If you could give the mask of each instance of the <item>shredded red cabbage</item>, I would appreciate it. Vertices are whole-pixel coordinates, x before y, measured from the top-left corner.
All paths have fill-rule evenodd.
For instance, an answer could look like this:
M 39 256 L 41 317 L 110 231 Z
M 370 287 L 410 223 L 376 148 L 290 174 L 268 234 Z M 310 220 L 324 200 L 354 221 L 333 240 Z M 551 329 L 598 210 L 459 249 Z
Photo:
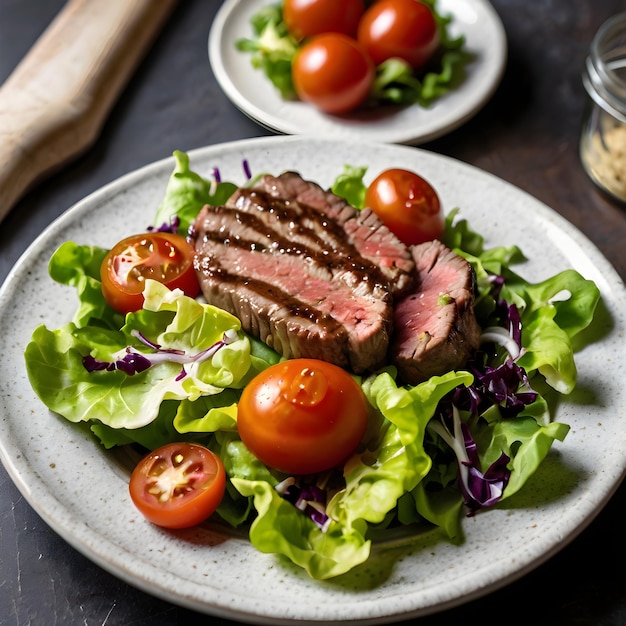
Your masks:
M 307 484 L 294 477 L 289 477 L 274 487 L 280 495 L 310 518 L 321 530 L 326 531 L 330 523 L 330 519 L 326 513 L 327 492 L 324 488 L 316 484 Z
M 242 167 L 245 176 L 247 180 L 252 179 L 252 175 L 248 160 L 243 158 L 242 163 Z M 212 176 L 216 183 L 221 183 L 222 181 L 221 173 L 218 167 L 214 167 L 212 170 Z
M 246 176 L 247 180 L 250 180 L 252 177 L 251 171 L 248 160 L 244 159 L 242 163 L 243 168 L 245 176 Z
M 526 371 L 515 362 L 523 354 L 521 317 L 517 307 L 498 297 L 505 280 L 500 276 L 493 276 L 492 292 L 496 298 L 495 318 L 498 325 L 485 328 L 481 336 L 482 350 L 477 352 L 469 362 L 467 368 L 474 376 L 474 381 L 470 386 L 457 388 L 441 407 L 440 422 L 433 420 L 429 426 L 434 431 L 449 445 L 456 455 L 459 471 L 458 484 L 470 517 L 481 508 L 493 506 L 500 500 L 510 477 L 510 471 L 507 467 L 510 459 L 504 452 L 483 474 L 480 464 L 477 448 L 468 424 L 461 421 L 459 411 L 465 411 L 476 418 L 493 406 L 497 406 L 502 418 L 513 419 L 519 415 L 525 407 L 535 401 L 538 395 L 531 387 Z M 498 348 L 504 348 L 508 354 L 500 365 L 490 365 L 494 358 L 498 358 Z M 453 425 L 451 430 L 447 425 L 451 420 Z
M 464 423 L 460 425 L 463 433 L 465 448 L 469 461 L 463 463 L 467 468 L 467 473 L 463 475 L 464 480 L 461 481 L 461 488 L 464 498 L 464 502 L 469 510 L 469 516 L 473 515 L 478 509 L 492 506 L 500 500 L 510 477 L 510 471 L 507 467 L 510 458 L 504 453 L 493 463 L 489 467 L 483 474 L 480 470 L 480 464 L 477 447 L 471 435 L 469 427 Z
M 183 366 L 177 380 L 187 375 L 183 365 L 202 361 L 210 358 L 221 348 L 237 340 L 238 336 L 236 331 L 230 330 L 225 332 L 222 339 L 203 351 L 195 354 L 188 354 L 182 350 L 165 349 L 145 337 L 141 332 L 134 330 L 130 333 L 145 345 L 156 352 L 145 354 L 128 345 L 119 355 L 119 357 L 111 361 L 103 361 L 96 359 L 90 354 L 82 358 L 83 366 L 90 372 L 106 370 L 111 371 L 119 370 L 130 376 L 141 372 L 158 363 L 169 362 L 179 363 Z
M 148 232 L 165 232 L 177 234 L 180 223 L 180 219 L 177 215 L 173 215 L 170 219 L 170 223 L 164 222 L 160 227 L 150 226 L 147 228 Z
M 510 470 L 506 467 L 510 459 L 504 452 L 483 474 L 481 468 L 477 448 L 467 424 L 461 421 L 458 409 L 452 406 L 452 431 L 447 427 L 445 417 L 441 414 L 441 422 L 433 421 L 428 426 L 443 438 L 454 452 L 457 458 L 459 473 L 458 483 L 469 516 L 473 516 L 479 509 L 495 505 L 501 498 L 510 476 Z

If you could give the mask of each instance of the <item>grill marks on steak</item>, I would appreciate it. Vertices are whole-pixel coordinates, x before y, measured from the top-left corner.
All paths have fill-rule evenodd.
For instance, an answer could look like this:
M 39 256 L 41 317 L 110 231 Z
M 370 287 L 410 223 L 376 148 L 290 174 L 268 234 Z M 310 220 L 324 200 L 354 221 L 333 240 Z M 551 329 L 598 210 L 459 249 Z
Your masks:
M 243 328 L 287 358 L 306 357 L 323 359 L 357 373 L 365 373 L 391 361 L 397 368 L 400 382 L 414 385 L 431 377 L 463 366 L 478 345 L 480 330 L 474 315 L 474 275 L 470 264 L 436 240 L 409 249 L 394 236 L 370 210 L 357 211 L 340 198 L 290 171 L 278 177 L 266 176 L 253 188 L 238 189 L 224 206 L 207 206 L 200 212 L 189 235 L 196 248 L 195 266 L 206 300 L 240 318 Z
M 357 262 L 364 270 L 368 270 L 371 278 L 380 284 L 388 285 L 388 280 L 377 265 L 361 257 L 347 238 L 345 230 L 336 221 L 321 216 L 319 211 L 300 203 L 287 201 L 275 197 L 261 189 L 249 189 L 243 188 L 237 190 L 226 203 L 226 207 L 237 211 L 240 216 L 247 215 L 255 220 L 252 228 L 272 239 L 275 250 L 289 253 L 294 244 L 300 244 L 309 248 L 311 252 L 323 254 L 333 266 Z
M 435 240 L 413 247 L 412 251 L 418 277 L 418 285 L 415 291 L 398 301 L 394 308 L 394 333 L 390 348 L 390 360 L 397 366 L 399 379 L 404 383 L 414 385 L 436 375 L 464 366 L 472 352 L 477 349 L 481 330 L 474 315 L 474 299 L 475 277 L 472 269 L 468 262 L 439 242 Z
M 358 252 L 363 257 L 378 266 L 388 280 L 394 294 L 399 294 L 412 287 L 414 278 L 413 274 L 415 266 L 408 247 L 398 240 L 370 209 L 357 210 L 343 199 L 313 182 L 304 180 L 296 172 L 286 172 L 277 177 L 266 175 L 255 185 L 260 189 L 264 190 L 276 198 L 309 206 L 328 216 L 331 220 L 338 224 L 347 235 L 348 241 Z
M 359 373 L 377 368 L 385 362 L 392 326 L 392 300 L 390 283 L 384 270 L 371 260 L 360 254 L 341 222 L 300 200 L 275 197 L 262 187 L 257 189 L 239 189 L 224 207 L 205 207 L 196 219 L 190 235 L 196 250 L 195 264 L 204 295 L 209 302 L 231 312 L 241 320 L 243 328 L 289 358 L 304 356 L 323 359 Z

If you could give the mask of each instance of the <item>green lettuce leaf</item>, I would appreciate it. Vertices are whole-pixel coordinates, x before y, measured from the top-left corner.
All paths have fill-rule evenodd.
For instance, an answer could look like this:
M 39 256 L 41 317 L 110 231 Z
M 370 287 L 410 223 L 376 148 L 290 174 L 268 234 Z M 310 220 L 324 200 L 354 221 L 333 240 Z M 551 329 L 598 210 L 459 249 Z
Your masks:
M 212 433 L 223 430 L 237 431 L 236 421 L 237 415 L 237 403 L 241 394 L 240 390 L 230 389 L 225 389 L 220 394 L 208 396 L 203 396 L 193 401 L 185 400 L 181 402 L 174 418 L 174 429 L 180 433 Z
M 109 449 L 118 446 L 136 444 L 147 450 L 154 450 L 169 443 L 186 440 L 187 436 L 178 432 L 174 426 L 174 420 L 179 402 L 170 400 L 162 402 L 156 419 L 142 427 L 129 429 L 113 427 L 98 421 L 89 422 L 91 430 L 105 448 Z M 199 438 L 196 443 L 203 443 Z
M 544 376 L 549 385 L 561 393 L 568 394 L 574 389 L 577 378 L 577 371 L 571 339 L 591 324 L 600 296 L 599 290 L 593 281 L 585 279 L 575 270 L 566 270 L 537 284 L 530 284 L 523 281 L 519 282 L 519 294 L 526 300 L 526 307 L 522 310 L 523 342 L 526 351 L 517 362 L 530 373 L 537 370 Z M 509 274 L 506 285 L 513 292 L 518 286 Z
M 52 279 L 61 284 L 71 286 L 76 289 L 78 298 L 78 307 L 72 320 L 76 326 L 83 327 L 90 324 L 116 330 L 120 328 L 124 319 L 123 315 L 115 311 L 108 306 L 102 294 L 100 275 L 100 268 L 108 250 L 94 246 L 79 245 L 73 242 L 65 242 L 54 252 L 49 262 L 48 270 Z
M 570 393 L 576 384 L 577 373 L 571 339 L 591 324 L 600 298 L 600 291 L 593 281 L 586 279 L 574 269 L 564 270 L 541 282 L 532 284 L 509 267 L 526 259 L 517 246 L 485 249 L 483 238 L 472 231 L 465 219 L 454 222 L 457 210 L 447 216 L 443 242 L 460 255 L 467 259 L 474 269 L 477 281 L 478 293 L 475 306 L 477 318 L 483 328 L 490 325 L 490 316 L 495 308 L 495 300 L 490 293 L 492 288 L 491 277 L 495 275 L 503 276 L 505 280 L 500 296 L 510 304 L 515 304 L 519 311 L 522 323 L 522 344 L 525 352 L 516 362 L 530 374 L 537 371 L 544 376 L 549 385 L 561 393 Z
M 509 482 L 503 494 L 503 499 L 510 497 L 522 487 L 545 458 L 555 440 L 563 441 L 569 430 L 570 426 L 559 422 L 554 422 L 541 426 L 530 416 L 521 416 L 514 420 L 501 420 L 475 432 L 474 436 L 478 446 L 483 467 L 487 467 L 503 451 L 513 459 L 508 465 L 512 471 Z
M 242 495 L 253 497 L 257 515 L 250 527 L 250 541 L 261 552 L 284 555 L 294 563 L 305 569 L 312 578 L 323 580 L 343 574 L 368 559 L 370 552 L 370 541 L 365 539 L 366 524 L 363 522 L 350 526 L 332 523 L 326 532 L 322 532 L 317 525 L 290 503 L 279 495 L 272 485 L 265 481 L 231 478 L 232 482 Z
M 251 63 L 254 68 L 263 71 L 267 77 L 285 100 L 295 99 L 296 94 L 292 78 L 292 63 L 299 44 L 288 32 L 282 17 L 282 8 L 280 4 L 274 4 L 264 7 L 252 17 L 251 22 L 253 33 L 253 37 L 238 39 L 235 43 L 237 50 L 251 54 Z
M 173 151 L 176 163 L 175 168 L 170 177 L 166 188 L 165 195 L 157 210 L 154 223 L 157 228 L 164 224 L 169 225 L 175 217 L 179 219 L 178 233 L 185 236 L 200 210 L 205 204 L 220 205 L 224 204 L 237 188 L 235 184 L 228 182 L 217 182 L 208 180 L 189 168 L 189 157 L 186 153 L 179 151 Z
M 450 372 L 410 388 L 398 387 L 390 372 L 384 372 L 363 381 L 363 390 L 371 405 L 377 409 L 384 418 L 374 440 L 375 446 L 370 442 L 365 452 L 352 458 L 344 469 L 346 488 L 333 497 L 327 508 L 329 516 L 351 526 L 359 518 L 375 524 L 382 522 L 388 512 L 392 510 L 401 496 L 415 487 L 431 468 L 432 460 L 424 448 L 424 438 L 427 424 L 432 417 L 441 398 L 459 385 L 472 383 L 473 377 L 469 372 Z
M 352 206 L 358 209 L 364 208 L 367 188 L 363 180 L 367 171 L 367 167 L 356 167 L 349 165 L 344 165 L 344 170 L 334 181 L 331 187 L 331 191 L 335 194 L 343 198 Z
M 28 376 L 34 390 L 48 407 L 73 422 L 97 421 L 114 428 L 131 429 L 143 427 L 158 418 L 161 403 L 167 400 L 196 400 L 202 396 L 218 394 L 229 388 L 241 388 L 251 366 L 249 341 L 244 334 L 233 343 L 223 347 L 210 359 L 185 365 L 186 375 L 180 378 L 181 365 L 170 361 L 159 362 L 140 373 L 130 376 L 119 370 L 89 372 L 83 365 L 83 357 L 89 354 L 101 361 L 114 361 L 130 346 L 149 355 L 150 350 L 131 333 L 137 331 L 164 349 L 182 350 L 189 354 L 197 354 L 221 340 L 227 330 L 240 330 L 239 320 L 224 311 L 189 298 L 178 291 L 172 292 L 156 281 L 147 281 L 144 293 L 145 301 L 144 309 L 128 315 L 124 326 L 118 331 L 88 327 L 80 328 L 71 323 L 51 332 L 43 325 L 36 329 L 25 353 Z

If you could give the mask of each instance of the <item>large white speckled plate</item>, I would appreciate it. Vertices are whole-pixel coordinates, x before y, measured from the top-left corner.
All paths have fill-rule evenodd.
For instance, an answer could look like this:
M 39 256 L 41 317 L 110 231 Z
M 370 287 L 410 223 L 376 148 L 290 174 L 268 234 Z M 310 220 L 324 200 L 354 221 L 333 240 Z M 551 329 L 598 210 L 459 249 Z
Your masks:
M 83 430 L 50 413 L 36 398 L 27 380 L 22 354 L 35 326 L 43 322 L 54 329 L 71 319 L 76 305 L 74 290 L 55 284 L 47 275 L 47 263 L 54 249 L 66 240 L 107 246 L 150 225 L 174 165 L 171 157 L 128 175 L 86 198 L 51 225 L 17 263 L 0 291 L 0 327 L 3 333 L 3 367 L 0 379 L 0 457 L 24 497 L 54 530 L 98 565 L 147 592 L 199 611 L 253 623 L 302 625 L 329 621 L 374 624 L 432 613 L 489 593 L 536 567 L 577 536 L 606 503 L 622 479 L 626 466 L 626 438 L 623 372 L 626 292 L 616 272 L 592 244 L 560 216 L 522 191 L 466 164 L 411 147 L 324 141 L 292 136 L 257 139 L 209 147 L 191 153 L 192 168 L 209 177 L 217 165 L 223 178 L 243 182 L 242 158 L 248 159 L 252 172 L 294 170 L 327 186 L 347 163 L 369 166 L 371 176 L 390 165 L 408 167 L 421 173 L 435 185 L 447 210 L 459 206 L 474 228 L 486 235 L 487 245 L 518 243 L 531 260 L 518 271 L 534 281 L 571 266 L 599 284 L 607 311 L 599 315 L 599 339 L 578 352 L 579 388 L 558 407 L 557 418 L 572 426 L 564 443 L 557 443 L 528 488 L 498 508 L 464 520 L 465 543 L 453 546 L 435 532 L 377 546 L 369 562 L 343 578 L 321 583 L 272 556 L 257 552 L 244 537 L 221 532 L 216 526 L 172 534 L 144 522 L 127 497 L 127 474 L 112 455 L 99 447 Z
M 272 0 L 226 0 L 215 17 L 209 36 L 209 60 L 216 78 L 227 96 L 240 110 L 266 128 L 286 134 L 302 134 L 395 143 L 418 144 L 435 139 L 457 128 L 474 116 L 490 98 L 500 82 L 507 60 L 507 47 L 505 30 L 496 11 L 487 0 L 439 0 L 437 6 L 439 13 L 453 17 L 448 30 L 453 37 L 461 35 L 465 36 L 465 48 L 473 57 L 462 83 L 427 109 L 416 105 L 400 108 L 391 107 L 369 112 L 362 112 L 341 116 L 325 115 L 310 105 L 302 102 L 284 100 L 263 73 L 252 67 L 249 53 L 239 52 L 234 45 L 238 39 L 253 36 L 249 18 Z

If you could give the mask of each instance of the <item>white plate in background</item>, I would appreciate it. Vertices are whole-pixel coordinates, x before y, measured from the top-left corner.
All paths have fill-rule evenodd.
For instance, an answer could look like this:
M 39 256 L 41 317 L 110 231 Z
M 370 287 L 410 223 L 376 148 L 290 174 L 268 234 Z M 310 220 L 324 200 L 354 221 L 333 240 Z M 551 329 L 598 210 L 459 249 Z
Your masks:
M 500 81 L 506 64 L 507 46 L 505 30 L 496 11 L 487 0 L 439 0 L 437 5 L 439 13 L 453 17 L 448 30 L 453 37 L 465 35 L 465 50 L 476 57 L 466 68 L 467 76 L 460 86 L 439 99 L 429 109 L 414 105 L 400 108 L 390 107 L 371 112 L 340 116 L 325 115 L 309 104 L 284 100 L 263 72 L 252 67 L 250 53 L 237 51 L 235 44 L 238 39 L 252 37 L 251 16 L 269 4 L 269 0 L 226 0 L 214 18 L 209 37 L 209 59 L 217 81 L 231 101 L 243 112 L 264 127 L 285 134 L 302 134 L 340 139 L 356 139 L 390 143 L 419 144 L 432 140 L 454 130 L 474 116 L 492 96 Z

